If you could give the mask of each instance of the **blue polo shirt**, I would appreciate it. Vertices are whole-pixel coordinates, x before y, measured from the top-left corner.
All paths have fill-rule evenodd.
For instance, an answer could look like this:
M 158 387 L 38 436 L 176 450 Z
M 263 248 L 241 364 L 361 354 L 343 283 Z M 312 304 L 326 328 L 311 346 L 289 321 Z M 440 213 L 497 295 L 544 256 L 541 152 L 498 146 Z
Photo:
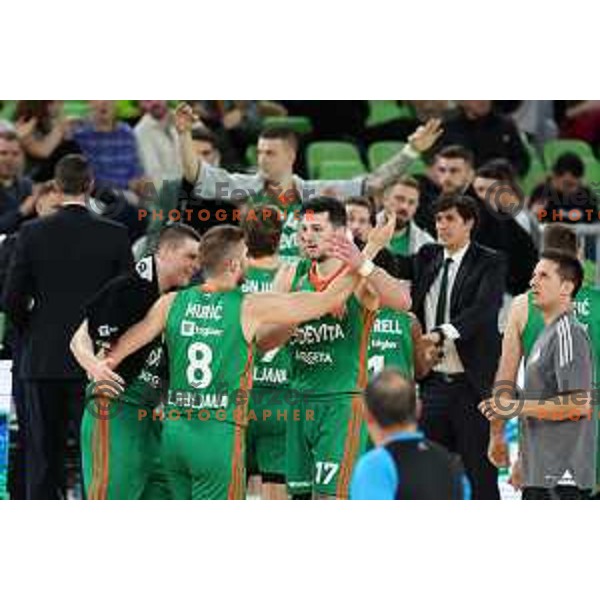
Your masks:
M 388 437 L 383 444 L 364 455 L 358 462 L 351 481 L 350 496 L 352 500 L 437 499 L 471 499 L 471 489 L 458 458 L 439 445 L 426 439 L 421 431 L 414 432 L 401 432 Z

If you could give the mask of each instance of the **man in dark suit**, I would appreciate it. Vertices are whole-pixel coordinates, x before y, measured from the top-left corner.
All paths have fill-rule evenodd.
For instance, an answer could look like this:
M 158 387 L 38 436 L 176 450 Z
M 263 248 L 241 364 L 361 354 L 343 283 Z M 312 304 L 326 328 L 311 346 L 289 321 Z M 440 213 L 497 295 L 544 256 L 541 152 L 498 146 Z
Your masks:
M 90 213 L 86 205 L 93 182 L 92 170 L 85 158 L 79 155 L 67 155 L 56 166 L 56 181 L 64 197 L 61 208 L 52 216 L 23 225 L 9 268 L 3 292 L 3 307 L 21 334 L 20 377 L 24 380 L 25 396 L 26 493 L 28 499 L 56 499 L 65 497 L 65 453 L 69 421 L 78 436 L 83 407 L 84 374 L 70 352 L 69 342 L 82 318 L 85 304 L 107 281 L 133 267 L 126 228 Z
M 440 243 L 424 245 L 415 256 L 398 258 L 399 276 L 412 280 L 413 311 L 417 314 L 429 339 L 438 346 L 441 359 L 420 385 L 423 408 L 421 426 L 426 436 L 460 455 L 472 485 L 474 499 L 499 499 L 496 468 L 486 459 L 489 433 L 485 420 L 479 417 L 477 404 L 489 395 L 500 354 L 501 341 L 498 329 L 498 315 L 504 291 L 506 267 L 504 256 L 471 240 L 478 217 L 476 201 L 466 196 L 441 197 L 435 207 L 436 229 Z

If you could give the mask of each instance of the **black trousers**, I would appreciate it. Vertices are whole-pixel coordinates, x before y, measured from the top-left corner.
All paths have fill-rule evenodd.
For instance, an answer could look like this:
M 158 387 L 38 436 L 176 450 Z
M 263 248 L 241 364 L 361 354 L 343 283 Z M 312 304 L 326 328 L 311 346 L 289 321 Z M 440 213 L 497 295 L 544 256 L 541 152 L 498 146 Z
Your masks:
M 75 437 L 77 449 L 76 453 L 78 462 L 80 456 L 79 433 L 85 402 L 84 398 L 85 380 L 29 380 L 24 382 L 25 437 L 26 491 L 26 499 L 64 499 L 66 495 L 66 460 L 67 440 L 70 432 Z
M 522 492 L 522 500 L 581 500 L 590 499 L 590 490 L 583 490 L 574 486 L 556 486 L 552 489 L 539 487 L 525 487 Z
M 497 481 L 497 470 L 489 461 L 487 457 L 489 438 L 489 421 L 479 412 L 477 405 L 481 400 L 477 392 L 464 375 L 448 376 L 434 373 L 422 382 L 419 389 L 422 402 L 422 412 L 419 425 L 427 438 L 444 446 L 450 451 L 459 455 L 471 484 L 473 499 L 500 499 Z

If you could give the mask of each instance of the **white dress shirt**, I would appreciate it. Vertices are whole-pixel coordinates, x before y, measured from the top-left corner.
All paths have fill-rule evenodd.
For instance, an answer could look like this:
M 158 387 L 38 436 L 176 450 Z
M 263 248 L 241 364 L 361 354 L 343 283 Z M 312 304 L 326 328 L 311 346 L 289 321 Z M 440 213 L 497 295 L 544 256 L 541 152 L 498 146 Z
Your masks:
M 448 374 L 459 373 L 464 373 L 464 367 L 457 352 L 454 340 L 460 337 L 458 330 L 450 323 L 450 309 L 454 282 L 463 259 L 470 245 L 468 242 L 464 247 L 452 254 L 446 249 L 444 249 L 443 261 L 451 257 L 452 261 L 448 268 L 448 282 L 444 320 L 444 324 L 439 326 L 446 336 L 443 349 L 445 357 L 434 367 L 434 371 Z M 438 274 L 425 298 L 424 308 L 425 312 L 425 325 L 428 332 L 435 328 L 435 319 L 443 272 L 443 267 Z

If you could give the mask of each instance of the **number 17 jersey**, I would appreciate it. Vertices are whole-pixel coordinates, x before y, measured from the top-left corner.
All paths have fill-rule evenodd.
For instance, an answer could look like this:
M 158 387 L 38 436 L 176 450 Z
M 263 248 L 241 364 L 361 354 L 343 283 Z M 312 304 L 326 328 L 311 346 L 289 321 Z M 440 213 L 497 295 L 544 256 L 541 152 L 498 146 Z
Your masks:
M 241 325 L 241 312 L 244 296 L 239 287 L 229 291 L 217 292 L 194 286 L 178 292 L 174 299 L 169 312 L 166 328 L 166 340 L 169 353 L 169 386 L 168 409 L 201 411 L 210 410 L 210 418 L 230 423 L 245 424 L 244 419 L 248 402 L 248 395 L 252 382 L 252 346 L 245 341 Z

